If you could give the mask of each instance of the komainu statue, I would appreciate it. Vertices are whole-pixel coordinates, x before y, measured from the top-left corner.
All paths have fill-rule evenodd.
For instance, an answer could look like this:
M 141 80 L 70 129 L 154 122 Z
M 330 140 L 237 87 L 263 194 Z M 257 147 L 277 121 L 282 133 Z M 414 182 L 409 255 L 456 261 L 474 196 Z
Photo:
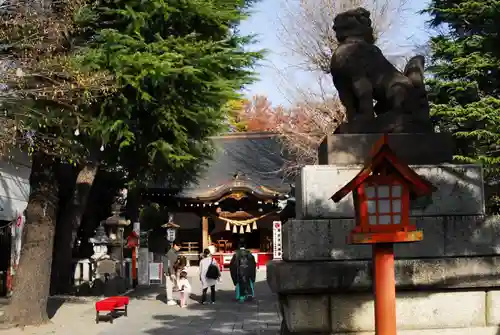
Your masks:
M 429 107 L 424 82 L 424 56 L 416 56 L 411 58 L 402 73 L 395 68 L 384 56 L 379 48 L 374 44 L 375 40 L 369 11 L 363 8 L 356 8 L 339 14 L 335 17 L 333 26 L 339 45 L 331 60 L 331 74 L 340 99 L 346 109 L 347 123 L 339 127 L 337 133 L 379 133 L 396 132 L 400 133 L 431 132 L 432 128 L 429 119 Z

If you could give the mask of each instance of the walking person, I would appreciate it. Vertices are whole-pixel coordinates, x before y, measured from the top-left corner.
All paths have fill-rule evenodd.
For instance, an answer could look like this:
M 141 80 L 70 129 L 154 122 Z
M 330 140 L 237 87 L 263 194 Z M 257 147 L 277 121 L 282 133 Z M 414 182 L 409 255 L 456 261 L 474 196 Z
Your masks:
M 179 285 L 180 299 L 180 307 L 183 308 L 187 307 L 187 301 L 191 292 L 191 286 L 188 279 L 187 278 L 187 272 L 185 271 L 181 271 L 179 276 L 178 287 Z
M 235 287 L 236 299 L 241 303 L 250 300 L 254 297 L 254 285 L 256 277 L 256 264 L 255 259 L 251 252 L 245 248 L 245 244 L 243 240 L 240 240 L 239 246 L 239 250 L 236 251 L 231 260 L 230 265 L 230 271 L 232 280 Z
M 173 294 L 174 287 L 178 286 L 177 285 L 177 275 L 174 265 L 175 267 L 178 257 L 178 252 L 181 247 L 179 241 L 175 240 L 172 244 L 172 246 L 163 258 L 163 265 L 165 280 L 167 305 L 173 306 L 174 305 L 178 305 L 174 299 Z
M 211 292 L 211 299 L 210 303 L 213 304 L 215 303 L 215 287 L 217 283 L 220 279 L 221 274 L 220 271 L 220 267 L 217 261 L 213 258 L 211 253 L 209 249 L 205 249 L 203 253 L 203 257 L 200 263 L 199 267 L 200 275 L 200 279 L 202 286 L 202 294 L 201 303 L 204 304 L 206 303 L 206 296 L 209 287 Z

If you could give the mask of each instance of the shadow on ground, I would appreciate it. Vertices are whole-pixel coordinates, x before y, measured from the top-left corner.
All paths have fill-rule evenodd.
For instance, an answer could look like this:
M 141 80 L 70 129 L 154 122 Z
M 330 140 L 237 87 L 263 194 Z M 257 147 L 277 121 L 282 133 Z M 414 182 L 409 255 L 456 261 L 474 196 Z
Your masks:
M 189 305 L 180 312 L 177 306 L 170 307 L 167 313 L 157 313 L 152 315 L 155 324 L 148 329 L 143 329 L 141 333 L 154 335 L 158 334 L 183 335 L 203 334 L 210 335 L 232 334 L 253 335 L 278 335 L 281 321 L 279 315 L 276 296 L 270 292 L 266 281 L 260 281 L 255 284 L 255 299 L 244 303 L 236 302 L 234 290 L 217 290 L 216 295 L 216 304 L 204 305 L 200 304 L 201 294 L 191 294 Z M 156 300 L 165 301 L 165 295 L 161 293 L 156 296 Z

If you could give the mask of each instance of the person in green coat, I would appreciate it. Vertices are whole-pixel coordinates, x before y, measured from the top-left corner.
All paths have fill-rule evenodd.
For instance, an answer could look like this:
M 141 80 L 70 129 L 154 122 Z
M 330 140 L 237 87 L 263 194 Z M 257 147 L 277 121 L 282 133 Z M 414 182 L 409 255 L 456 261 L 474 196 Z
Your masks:
M 240 302 L 244 302 L 253 298 L 254 296 L 254 285 L 256 277 L 256 262 L 254 257 L 250 251 L 245 248 L 244 240 L 241 240 L 239 244 L 239 248 L 232 257 L 230 264 L 230 272 L 233 283 L 235 285 L 236 299 Z

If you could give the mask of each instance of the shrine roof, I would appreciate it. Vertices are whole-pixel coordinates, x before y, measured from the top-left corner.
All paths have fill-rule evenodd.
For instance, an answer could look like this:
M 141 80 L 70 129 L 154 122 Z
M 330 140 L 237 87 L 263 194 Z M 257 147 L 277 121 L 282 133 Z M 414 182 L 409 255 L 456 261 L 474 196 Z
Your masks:
M 392 167 L 397 175 L 406 181 L 410 187 L 411 191 L 420 196 L 430 193 L 436 190 L 435 186 L 423 178 L 419 175 L 405 163 L 399 159 L 391 149 L 388 143 L 387 137 L 383 136 L 375 145 L 372 151 L 372 156 L 368 158 L 367 162 L 358 174 L 353 179 L 334 194 L 331 198 L 334 202 L 338 202 L 348 194 L 354 190 L 359 186 L 377 170 L 381 165 L 388 165 Z
M 221 197 L 228 192 L 244 191 L 251 192 L 258 197 L 278 197 L 290 193 L 290 181 L 285 178 L 282 172 L 284 161 L 282 153 L 282 147 L 277 133 L 263 132 L 253 132 L 249 133 L 233 133 L 211 138 L 216 151 L 212 160 L 208 163 L 208 167 L 197 180 L 189 185 L 176 196 L 187 199 L 213 200 Z

